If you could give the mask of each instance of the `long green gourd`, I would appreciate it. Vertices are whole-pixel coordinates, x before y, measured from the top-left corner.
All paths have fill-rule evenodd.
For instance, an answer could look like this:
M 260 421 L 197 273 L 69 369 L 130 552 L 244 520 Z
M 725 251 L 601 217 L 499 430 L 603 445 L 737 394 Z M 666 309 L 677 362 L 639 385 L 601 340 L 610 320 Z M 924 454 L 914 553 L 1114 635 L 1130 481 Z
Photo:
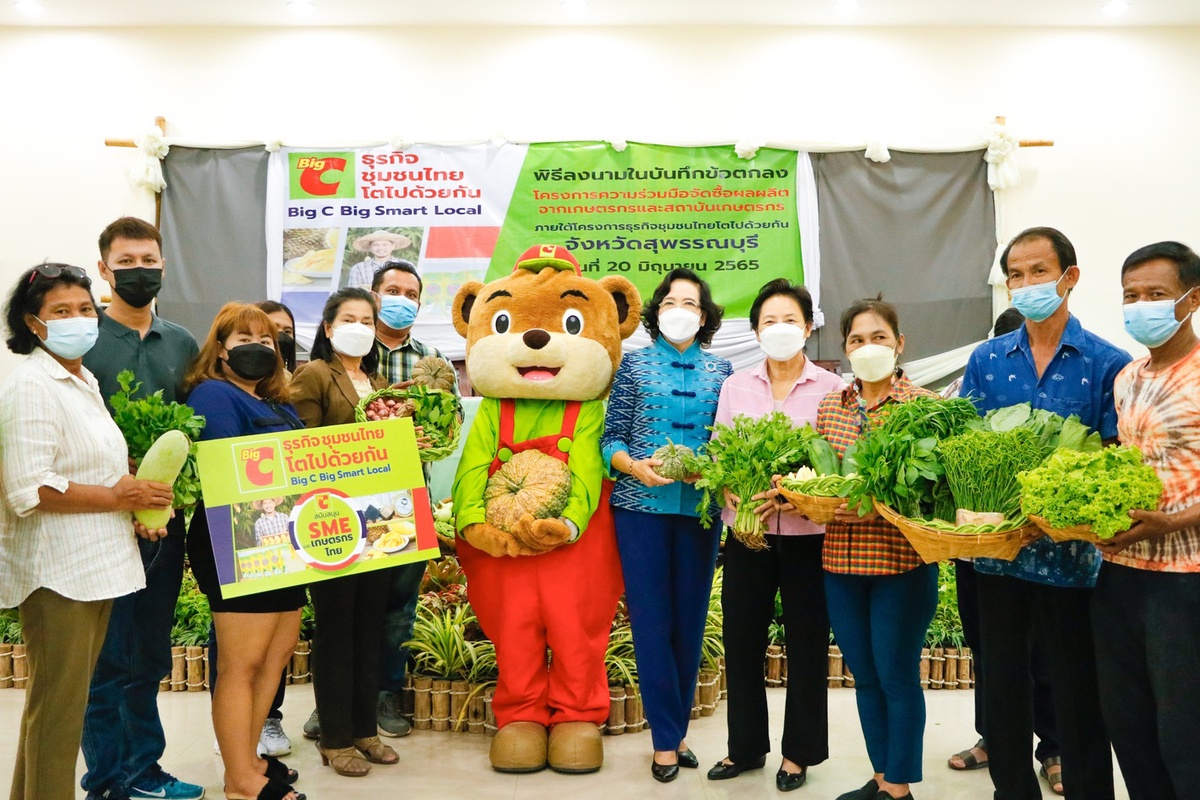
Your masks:
M 153 443 L 143 459 L 136 475 L 137 479 L 164 483 L 172 486 L 187 460 L 191 444 L 190 440 L 183 432 L 172 430 L 164 433 Z M 149 529 L 154 530 L 164 528 L 171 517 L 171 509 L 135 510 L 134 517 Z

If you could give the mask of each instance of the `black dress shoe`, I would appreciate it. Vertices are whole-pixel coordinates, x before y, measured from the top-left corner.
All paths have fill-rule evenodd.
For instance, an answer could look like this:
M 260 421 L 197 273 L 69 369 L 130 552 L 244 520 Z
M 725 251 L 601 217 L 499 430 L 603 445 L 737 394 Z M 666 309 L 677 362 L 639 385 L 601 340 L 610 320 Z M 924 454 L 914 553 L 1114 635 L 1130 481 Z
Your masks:
M 727 764 L 723 761 L 719 762 L 710 769 L 707 774 L 708 779 L 713 780 L 721 780 L 734 778 L 744 772 L 752 770 L 761 769 L 765 766 L 766 757 L 765 755 L 754 761 L 744 764 L 737 764 L 735 763 Z
M 656 762 L 652 761 L 651 768 L 652 775 L 658 782 L 667 783 L 673 781 L 678 777 L 679 771 L 679 764 L 662 765 Z
M 678 767 L 684 768 L 695 769 L 699 767 L 699 763 L 695 754 L 689 749 L 684 749 L 677 752 Z
M 873 778 L 861 788 L 838 796 L 837 800 L 876 800 L 876 796 L 881 792 L 878 784 Z
M 783 792 L 792 791 L 798 789 L 804 785 L 806 781 L 806 768 L 802 768 L 800 772 L 796 773 L 789 772 L 781 767 L 776 774 L 776 786 L 779 791 Z

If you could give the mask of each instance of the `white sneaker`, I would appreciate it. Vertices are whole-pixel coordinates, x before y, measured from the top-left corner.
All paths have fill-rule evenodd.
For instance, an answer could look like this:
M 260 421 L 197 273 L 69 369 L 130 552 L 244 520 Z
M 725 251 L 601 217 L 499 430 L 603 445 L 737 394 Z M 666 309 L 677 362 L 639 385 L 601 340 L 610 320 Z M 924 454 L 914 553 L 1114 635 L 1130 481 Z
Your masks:
M 257 750 L 259 755 L 267 755 L 278 757 L 291 753 L 292 748 L 290 740 L 282 728 L 279 720 L 272 718 L 268 718 L 263 726 Z

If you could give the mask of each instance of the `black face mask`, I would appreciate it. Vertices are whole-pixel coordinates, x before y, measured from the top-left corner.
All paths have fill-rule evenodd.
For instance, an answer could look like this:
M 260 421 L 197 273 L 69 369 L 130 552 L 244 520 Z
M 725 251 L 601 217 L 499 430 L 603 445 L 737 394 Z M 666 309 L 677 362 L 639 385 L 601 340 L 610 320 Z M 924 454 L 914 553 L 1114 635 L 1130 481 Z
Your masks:
M 135 308 L 141 308 L 146 306 L 157 296 L 162 286 L 162 269 L 137 267 L 117 270 L 112 270 L 115 280 L 114 291 L 125 302 Z
M 228 349 L 228 354 L 225 360 L 229 367 L 236 375 L 245 380 L 260 380 L 272 374 L 277 366 L 277 354 L 273 349 L 265 345 L 257 343 L 248 343 Z
M 285 332 L 280 332 L 278 338 L 279 351 L 286 368 L 290 371 L 296 370 L 296 343 L 293 337 Z

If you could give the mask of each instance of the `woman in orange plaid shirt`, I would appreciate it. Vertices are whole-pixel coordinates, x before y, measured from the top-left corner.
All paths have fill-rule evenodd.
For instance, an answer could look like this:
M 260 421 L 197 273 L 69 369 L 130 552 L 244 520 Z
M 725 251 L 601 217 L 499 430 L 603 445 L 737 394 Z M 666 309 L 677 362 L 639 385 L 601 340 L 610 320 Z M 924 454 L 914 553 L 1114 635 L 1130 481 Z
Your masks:
M 901 533 L 873 512 L 861 518 L 843 504 L 834 521 L 826 526 L 823 560 L 828 611 L 834 636 L 856 680 L 856 701 L 874 776 L 860 789 L 841 795 L 837 800 L 888 800 L 912 797 L 908 785 L 920 781 L 925 709 L 919 676 L 920 651 L 936 606 L 937 565 L 924 564 Z M 905 345 L 894 306 L 879 299 L 863 299 L 849 306 L 840 318 L 844 349 L 856 378 L 848 388 L 828 394 L 818 406 L 817 429 L 840 455 L 893 404 L 933 393 L 913 385 L 895 362 Z

